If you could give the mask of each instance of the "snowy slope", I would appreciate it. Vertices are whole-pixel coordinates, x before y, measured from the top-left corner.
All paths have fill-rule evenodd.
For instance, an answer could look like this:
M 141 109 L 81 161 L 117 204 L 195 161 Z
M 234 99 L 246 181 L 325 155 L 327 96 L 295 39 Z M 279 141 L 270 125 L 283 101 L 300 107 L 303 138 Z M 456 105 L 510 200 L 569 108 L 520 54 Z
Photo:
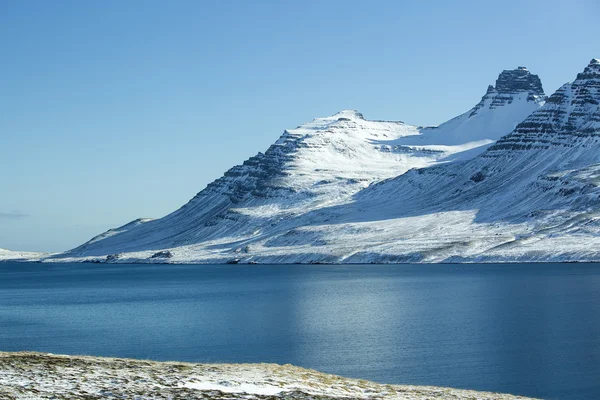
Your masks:
M 5 261 L 36 261 L 41 259 L 50 255 L 49 253 L 27 252 L 12 251 L 4 249 L 0 249 L 0 262 Z
M 96 237 L 72 252 L 95 255 L 124 252 L 139 249 L 161 249 L 193 244 L 210 239 L 232 238 L 236 240 L 255 236 L 263 229 L 276 226 L 278 222 L 315 209 L 349 202 L 353 194 L 366 187 L 372 182 L 398 175 L 412 168 L 428 165 L 435 157 L 414 157 L 409 154 L 382 151 L 380 146 L 372 142 L 376 140 L 393 140 L 416 131 L 416 127 L 399 122 L 366 121 L 359 112 L 347 110 L 329 117 L 316 119 L 295 129 L 289 129 L 264 153 L 260 153 L 226 172 L 223 177 L 213 182 L 180 209 L 162 219 L 136 221 Z
M 323 251 L 313 251 L 312 258 L 319 260 L 354 262 L 390 262 L 495 261 L 551 261 L 600 260 L 600 61 L 593 59 L 573 83 L 566 84 L 550 97 L 545 105 L 527 118 L 510 134 L 502 138 L 481 155 L 467 162 L 410 171 L 402 176 L 374 185 L 358 194 L 352 204 L 327 210 L 325 221 L 298 228 L 295 237 L 279 238 L 278 247 L 265 251 L 272 261 L 283 260 L 286 245 L 293 252 L 303 244 L 301 238 L 311 237 L 311 241 L 325 244 Z
M 487 92 L 476 106 L 467 112 L 436 127 L 424 128 L 417 135 L 400 138 L 394 143 L 412 148 L 420 148 L 434 151 L 443 150 L 448 147 L 461 146 L 464 152 L 452 152 L 446 156 L 451 160 L 464 160 L 471 158 L 480 153 L 501 137 L 512 131 L 516 126 L 534 111 L 544 104 L 546 98 L 539 77 L 530 73 L 525 67 L 519 67 L 515 70 L 505 70 L 499 76 L 495 86 L 489 86 Z
M 346 111 L 287 130 L 265 153 L 260 153 L 226 172 L 223 177 L 211 183 L 188 203 L 170 215 L 156 220 L 138 220 L 98 236 L 81 246 L 53 259 L 73 259 L 111 256 L 110 261 L 136 261 L 141 260 L 183 262 L 193 261 L 220 262 L 231 260 L 271 262 L 345 261 L 361 247 L 370 246 L 376 240 L 395 240 L 370 229 L 348 229 L 338 221 L 340 213 L 352 212 L 363 205 L 354 196 L 375 183 L 401 175 L 414 168 L 430 167 L 475 156 L 501 136 L 508 133 L 532 111 L 541 107 L 545 99 L 539 78 L 523 68 L 501 73 L 495 87 L 490 87 L 479 103 L 470 111 L 436 128 L 421 128 L 399 122 L 369 121 L 356 111 Z M 363 206 L 376 213 L 391 213 L 386 207 L 391 197 Z

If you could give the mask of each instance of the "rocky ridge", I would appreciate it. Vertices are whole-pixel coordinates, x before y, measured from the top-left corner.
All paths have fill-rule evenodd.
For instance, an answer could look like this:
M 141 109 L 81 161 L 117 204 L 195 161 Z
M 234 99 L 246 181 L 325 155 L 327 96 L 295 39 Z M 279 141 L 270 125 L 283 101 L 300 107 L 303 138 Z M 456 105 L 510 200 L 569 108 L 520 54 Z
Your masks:
M 597 135 L 600 129 L 600 114 L 598 105 L 600 101 L 600 61 L 594 58 L 582 73 L 578 74 L 575 81 L 564 85 L 548 98 L 547 103 L 543 108 L 517 126 L 513 132 L 500 140 L 486 153 L 486 157 L 494 157 L 507 152 L 503 150 L 517 150 L 548 149 L 554 146 L 564 147 L 589 146 L 596 144 L 596 140 L 586 140 L 592 139 Z

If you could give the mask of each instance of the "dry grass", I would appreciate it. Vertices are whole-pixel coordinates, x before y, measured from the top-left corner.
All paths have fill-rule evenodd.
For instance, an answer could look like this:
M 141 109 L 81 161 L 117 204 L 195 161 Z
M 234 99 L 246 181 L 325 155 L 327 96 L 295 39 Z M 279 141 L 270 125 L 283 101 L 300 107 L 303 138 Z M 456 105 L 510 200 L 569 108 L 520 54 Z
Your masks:
M 516 400 L 525 398 L 512 395 L 433 387 L 385 385 L 363 380 L 350 379 L 289 365 L 265 364 L 197 364 L 177 362 L 158 362 L 128 359 L 55 355 L 29 352 L 9 353 L 0 353 L 0 399 L 7 399 L 216 399 L 256 399 L 266 400 L 289 399 L 337 400 L 352 399 L 490 399 Z M 208 384 L 213 386 L 193 388 L 198 384 Z M 263 388 L 270 388 L 271 393 L 262 391 Z M 248 387 L 260 389 L 244 391 Z M 277 394 L 272 393 L 274 389 L 281 392 Z

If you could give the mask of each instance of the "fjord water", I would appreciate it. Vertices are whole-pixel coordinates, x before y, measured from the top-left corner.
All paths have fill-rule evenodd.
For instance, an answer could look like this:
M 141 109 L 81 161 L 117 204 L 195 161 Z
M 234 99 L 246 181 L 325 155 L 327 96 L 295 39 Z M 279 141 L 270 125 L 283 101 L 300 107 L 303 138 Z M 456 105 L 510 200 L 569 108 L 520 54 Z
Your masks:
M 18 264 L 0 262 L 0 351 L 31 350 L 58 353 L 201 362 L 264 362 L 289 363 L 341 375 L 391 383 L 448 386 L 560 399 L 600 398 L 600 264 L 406 265 L 297 266 L 217 265 Z

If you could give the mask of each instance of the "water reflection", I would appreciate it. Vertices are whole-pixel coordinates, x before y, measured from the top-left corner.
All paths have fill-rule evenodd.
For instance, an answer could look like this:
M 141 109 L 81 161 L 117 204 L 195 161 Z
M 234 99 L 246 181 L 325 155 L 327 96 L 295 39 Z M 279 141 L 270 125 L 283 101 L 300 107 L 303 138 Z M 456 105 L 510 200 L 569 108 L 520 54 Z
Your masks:
M 593 398 L 600 394 L 600 316 L 597 305 L 600 300 L 600 267 L 594 265 L 406 266 L 165 266 L 18 265 L 0 264 L 0 350 L 44 350 L 57 353 L 83 354 L 207 362 L 266 362 L 291 363 L 338 374 L 392 383 L 439 385 L 507 392 L 549 398 Z

